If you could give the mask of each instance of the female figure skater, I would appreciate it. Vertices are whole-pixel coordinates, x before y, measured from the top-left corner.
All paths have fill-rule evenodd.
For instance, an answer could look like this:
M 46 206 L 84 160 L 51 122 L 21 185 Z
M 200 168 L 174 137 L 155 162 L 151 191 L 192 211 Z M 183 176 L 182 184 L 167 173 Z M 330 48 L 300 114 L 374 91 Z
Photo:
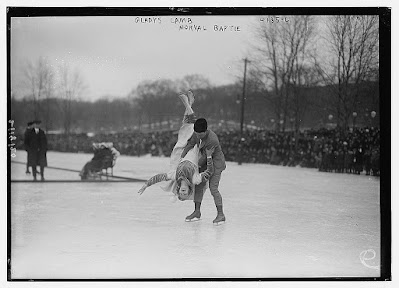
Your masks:
M 206 150 L 207 161 L 207 170 L 199 174 L 198 162 L 199 160 L 199 148 L 197 144 L 181 159 L 181 155 L 188 141 L 194 132 L 194 124 L 195 120 L 194 113 L 191 107 L 194 101 L 194 94 L 189 90 L 187 95 L 180 93 L 179 96 L 186 108 L 182 125 L 179 131 L 178 140 L 171 154 L 170 169 L 168 173 L 157 174 L 149 179 L 137 193 L 142 194 L 146 188 L 156 183 L 163 181 L 168 181 L 167 185 L 161 188 L 166 191 L 172 191 L 181 201 L 193 199 L 195 189 L 195 185 L 208 181 L 214 170 L 212 156 L 213 150 Z

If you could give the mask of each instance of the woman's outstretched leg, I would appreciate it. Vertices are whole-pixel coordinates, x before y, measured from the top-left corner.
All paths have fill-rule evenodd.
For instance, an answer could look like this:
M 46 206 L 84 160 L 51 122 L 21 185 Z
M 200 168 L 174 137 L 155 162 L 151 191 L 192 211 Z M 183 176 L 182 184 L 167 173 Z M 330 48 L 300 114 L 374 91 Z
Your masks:
M 178 139 L 176 144 L 174 148 L 179 148 L 184 149 L 188 141 L 192 135 L 194 131 L 193 128 L 195 120 L 194 113 L 190 103 L 194 103 L 194 96 L 193 94 L 190 90 L 189 93 L 190 97 L 183 93 L 181 93 L 178 95 L 185 107 L 185 111 L 184 115 L 183 122 L 178 132 Z

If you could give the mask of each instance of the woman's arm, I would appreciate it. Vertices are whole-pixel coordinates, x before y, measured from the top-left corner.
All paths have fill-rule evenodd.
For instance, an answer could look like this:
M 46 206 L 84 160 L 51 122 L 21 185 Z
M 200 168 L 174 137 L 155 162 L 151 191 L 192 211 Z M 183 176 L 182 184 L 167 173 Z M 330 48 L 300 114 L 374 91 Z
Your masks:
M 148 180 L 146 182 L 138 192 L 140 195 L 144 192 L 146 188 L 159 182 L 164 181 L 171 180 L 167 177 L 169 176 L 165 173 L 160 173 L 162 174 L 158 174 L 152 177 Z

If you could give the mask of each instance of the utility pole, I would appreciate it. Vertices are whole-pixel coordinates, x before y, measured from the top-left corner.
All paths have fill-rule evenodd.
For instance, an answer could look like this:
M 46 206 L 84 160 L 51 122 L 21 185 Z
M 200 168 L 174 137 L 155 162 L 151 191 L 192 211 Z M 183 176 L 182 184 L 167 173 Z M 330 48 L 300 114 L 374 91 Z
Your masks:
M 238 161 L 238 165 L 241 165 L 242 163 L 243 141 L 244 143 L 243 134 L 244 114 L 245 108 L 246 88 L 246 79 L 247 63 L 251 63 L 250 62 L 246 57 L 244 60 L 244 71 L 243 88 L 243 92 L 241 102 L 241 112 L 240 131 L 240 145 Z

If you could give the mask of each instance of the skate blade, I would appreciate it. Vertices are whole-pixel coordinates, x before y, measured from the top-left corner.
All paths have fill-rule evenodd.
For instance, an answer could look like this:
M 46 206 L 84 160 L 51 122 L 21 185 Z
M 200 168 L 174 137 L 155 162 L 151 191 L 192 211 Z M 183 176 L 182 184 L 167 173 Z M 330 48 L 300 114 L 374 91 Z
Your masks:
M 225 223 L 225 221 L 221 221 L 219 222 L 213 223 L 214 226 L 218 226 L 221 225 Z
M 190 220 L 191 219 L 185 219 L 185 222 L 196 222 L 201 220 L 202 219 L 196 217 L 194 218 Z

